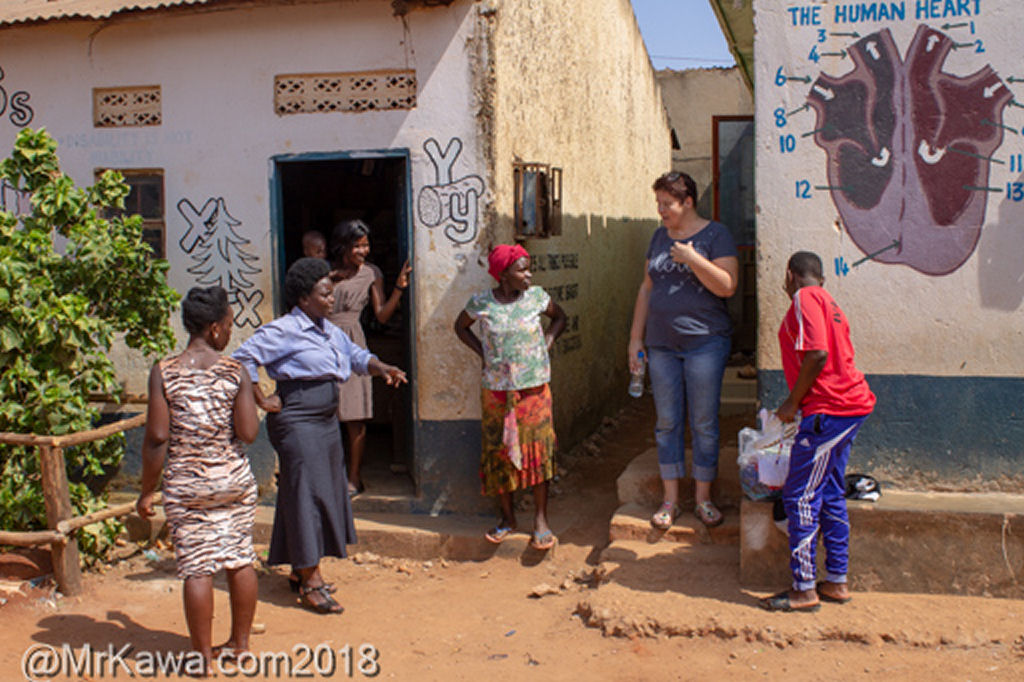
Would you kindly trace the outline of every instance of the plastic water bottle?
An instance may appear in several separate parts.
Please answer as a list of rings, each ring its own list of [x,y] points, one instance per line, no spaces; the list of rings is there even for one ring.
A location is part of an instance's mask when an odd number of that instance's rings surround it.
[[[644,355],[643,351],[638,351],[638,358],[640,362],[640,368],[631,374],[628,391],[629,395],[635,398],[643,396],[645,371]]]

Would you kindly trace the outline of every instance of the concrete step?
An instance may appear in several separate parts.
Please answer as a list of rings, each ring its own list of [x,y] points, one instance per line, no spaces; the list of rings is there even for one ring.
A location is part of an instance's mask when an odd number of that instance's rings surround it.
[[[697,545],[739,545],[740,518],[738,510],[731,508],[722,509],[724,519],[722,524],[713,528],[708,528],[695,517],[691,510],[685,509],[669,530],[660,530],[651,526],[650,517],[656,507],[628,503],[621,506],[612,517],[609,533],[611,542],[626,541],[643,541],[649,543],[665,542],[688,546]]]
[[[734,415],[755,412],[758,403],[757,382],[756,378],[743,378],[738,375],[739,368],[731,366],[726,368],[721,391],[720,415]]]
[[[723,380],[721,392],[722,398],[743,398],[757,400],[757,382],[756,378],[745,378],[738,376],[738,367],[727,367]]]
[[[993,493],[943,493],[884,490],[878,502],[848,501],[851,530],[850,551],[850,584],[855,591],[913,592],[1015,598],[1024,598],[1024,589],[1019,581],[1024,580],[1024,495]],[[788,537],[772,521],[772,503],[743,500],[741,507],[740,532],[740,582],[750,589],[776,587],[790,582]],[[823,547],[818,548],[819,575],[823,565]]]
[[[496,556],[537,563],[557,556],[557,548],[543,553],[529,546],[530,534],[524,531],[515,532],[498,546],[484,538],[484,532],[495,524],[492,517],[456,515],[432,515],[386,512],[355,512],[355,524],[358,543],[349,547],[349,553],[370,552],[384,556],[415,560],[446,559],[465,561],[482,561]],[[133,513],[124,518],[129,540],[144,541],[166,535],[166,519],[160,505],[153,510],[157,513],[150,519],[144,519]],[[256,544],[269,544],[273,527],[274,507],[269,505],[258,505],[252,536]],[[575,518],[556,511],[549,518],[556,537],[572,527]]]
[[[617,479],[617,493],[620,504],[632,503],[651,508],[651,513],[663,500],[663,488],[658,463],[656,448],[650,448],[632,460]],[[740,488],[737,461],[738,452],[737,445],[721,445],[719,457],[719,474],[712,486],[712,498],[719,507],[738,507],[743,496]],[[693,508],[693,479],[687,478],[680,481],[681,506],[684,510]]]

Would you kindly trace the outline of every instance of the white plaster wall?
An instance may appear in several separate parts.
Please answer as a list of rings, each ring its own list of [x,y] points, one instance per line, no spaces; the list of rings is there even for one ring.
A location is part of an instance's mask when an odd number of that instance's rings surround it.
[[[848,266],[865,255],[838,226],[839,213],[828,191],[811,191],[810,199],[796,199],[795,182],[805,179],[812,185],[826,185],[826,153],[807,135],[815,126],[815,113],[810,109],[788,116],[785,128],[776,126],[775,109],[791,112],[804,104],[811,83],[792,81],[776,86],[777,70],[782,67],[784,76],[816,78],[821,70],[837,78],[853,68],[850,58],[824,57],[817,65],[808,59],[810,50],[839,52],[856,38],[830,34],[856,31],[862,36],[888,27],[903,58],[919,23],[944,31],[962,45],[947,56],[944,69],[963,77],[989,64],[1023,103],[1024,87],[1005,80],[1010,76],[1020,77],[1024,51],[1019,35],[1021,5],[1013,0],[972,0],[960,3],[940,2],[855,3],[758,1],[755,6],[758,251],[759,311],[759,367],[780,369],[776,333],[789,302],[780,290],[788,256],[797,249],[817,251],[825,263],[826,284],[850,318],[860,369],[866,372],[950,376],[1024,376],[1024,358],[1019,351],[1024,338],[1024,202],[1007,200],[1005,184],[1024,179],[1010,158],[1024,151],[1024,108],[1009,106],[1002,121],[1011,128],[993,156],[1004,163],[991,165],[988,185],[1005,191],[990,193],[980,239],[971,257],[957,270],[945,276],[928,276],[903,265],[867,262],[837,277],[834,260],[841,257]],[[836,24],[836,8],[856,5],[904,7],[907,18]],[[820,24],[794,25],[792,7],[819,13]],[[797,144],[792,153],[780,153],[779,135],[792,132]],[[935,13],[930,18],[916,18],[918,8]],[[823,29],[826,40],[816,42]]]
[[[454,178],[486,175],[470,101],[470,73],[466,43],[476,26],[471,2],[413,11],[403,19],[393,17],[390,3],[378,0],[258,8],[188,14],[148,13],[101,23],[71,22],[0,30],[0,63],[5,91],[27,90],[34,113],[32,127],[44,126],[60,141],[59,153],[65,170],[80,184],[91,183],[95,167],[163,168],[170,284],[183,293],[195,282],[186,269],[192,262],[177,244],[189,225],[174,207],[186,197],[198,208],[210,197],[223,197],[230,214],[242,223],[235,231],[251,242],[246,249],[259,258],[255,285],[266,295],[259,311],[264,322],[272,318],[273,262],[269,203],[271,157],[282,154],[391,149],[409,149],[412,165],[414,287],[417,317],[428,324],[416,337],[420,357],[449,353],[454,335],[435,333],[430,324],[455,273],[456,244],[418,221],[416,198],[424,186],[440,184],[433,164],[424,151],[424,141],[435,137],[443,150],[452,138],[460,138],[462,149],[452,168]],[[387,68],[414,68],[419,86],[415,110],[277,116],[273,106],[273,83],[276,74],[361,71]],[[156,84],[162,87],[163,121],[161,126],[127,129],[94,129],[92,123],[92,88]],[[145,392],[146,363],[131,354],[117,355],[131,391]],[[0,120],[0,149],[9,149],[18,130],[5,114]],[[441,418],[446,413],[426,405],[420,417]],[[235,345],[245,338],[252,328],[235,329]]]
[[[754,114],[753,97],[743,80],[738,67],[690,69],[680,71],[665,69],[657,72],[657,79],[660,86],[671,126],[675,131],[681,149],[672,151],[673,168],[686,172],[693,177],[701,193],[712,183],[713,116],[738,115],[750,115]]]

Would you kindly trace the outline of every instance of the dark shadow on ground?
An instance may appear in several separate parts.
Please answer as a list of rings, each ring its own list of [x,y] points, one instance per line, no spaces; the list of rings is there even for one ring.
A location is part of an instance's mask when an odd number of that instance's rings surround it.
[[[156,652],[180,652],[188,650],[190,645],[189,638],[184,633],[150,629],[121,611],[107,611],[106,620],[97,620],[89,616],[77,614],[57,614],[44,617],[37,623],[40,630],[31,636],[34,640],[60,649],[66,645],[70,647],[77,658],[87,644],[94,652],[113,650],[116,654],[126,645],[131,645],[130,653],[124,656],[125,660],[133,659],[139,651]]]

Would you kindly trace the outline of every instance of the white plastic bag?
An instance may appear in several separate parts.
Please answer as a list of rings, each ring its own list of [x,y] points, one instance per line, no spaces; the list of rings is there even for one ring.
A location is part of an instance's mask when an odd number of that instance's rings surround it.
[[[745,494],[753,500],[763,500],[778,497],[788,475],[790,450],[794,438],[798,430],[799,419],[790,424],[782,423],[773,412],[763,409],[759,413],[760,429],[746,427],[738,433],[739,449],[738,463],[740,471],[740,482]]]
[[[780,488],[784,485],[789,471],[790,446],[781,444],[771,449],[758,451],[757,457],[759,482],[771,488]]]

